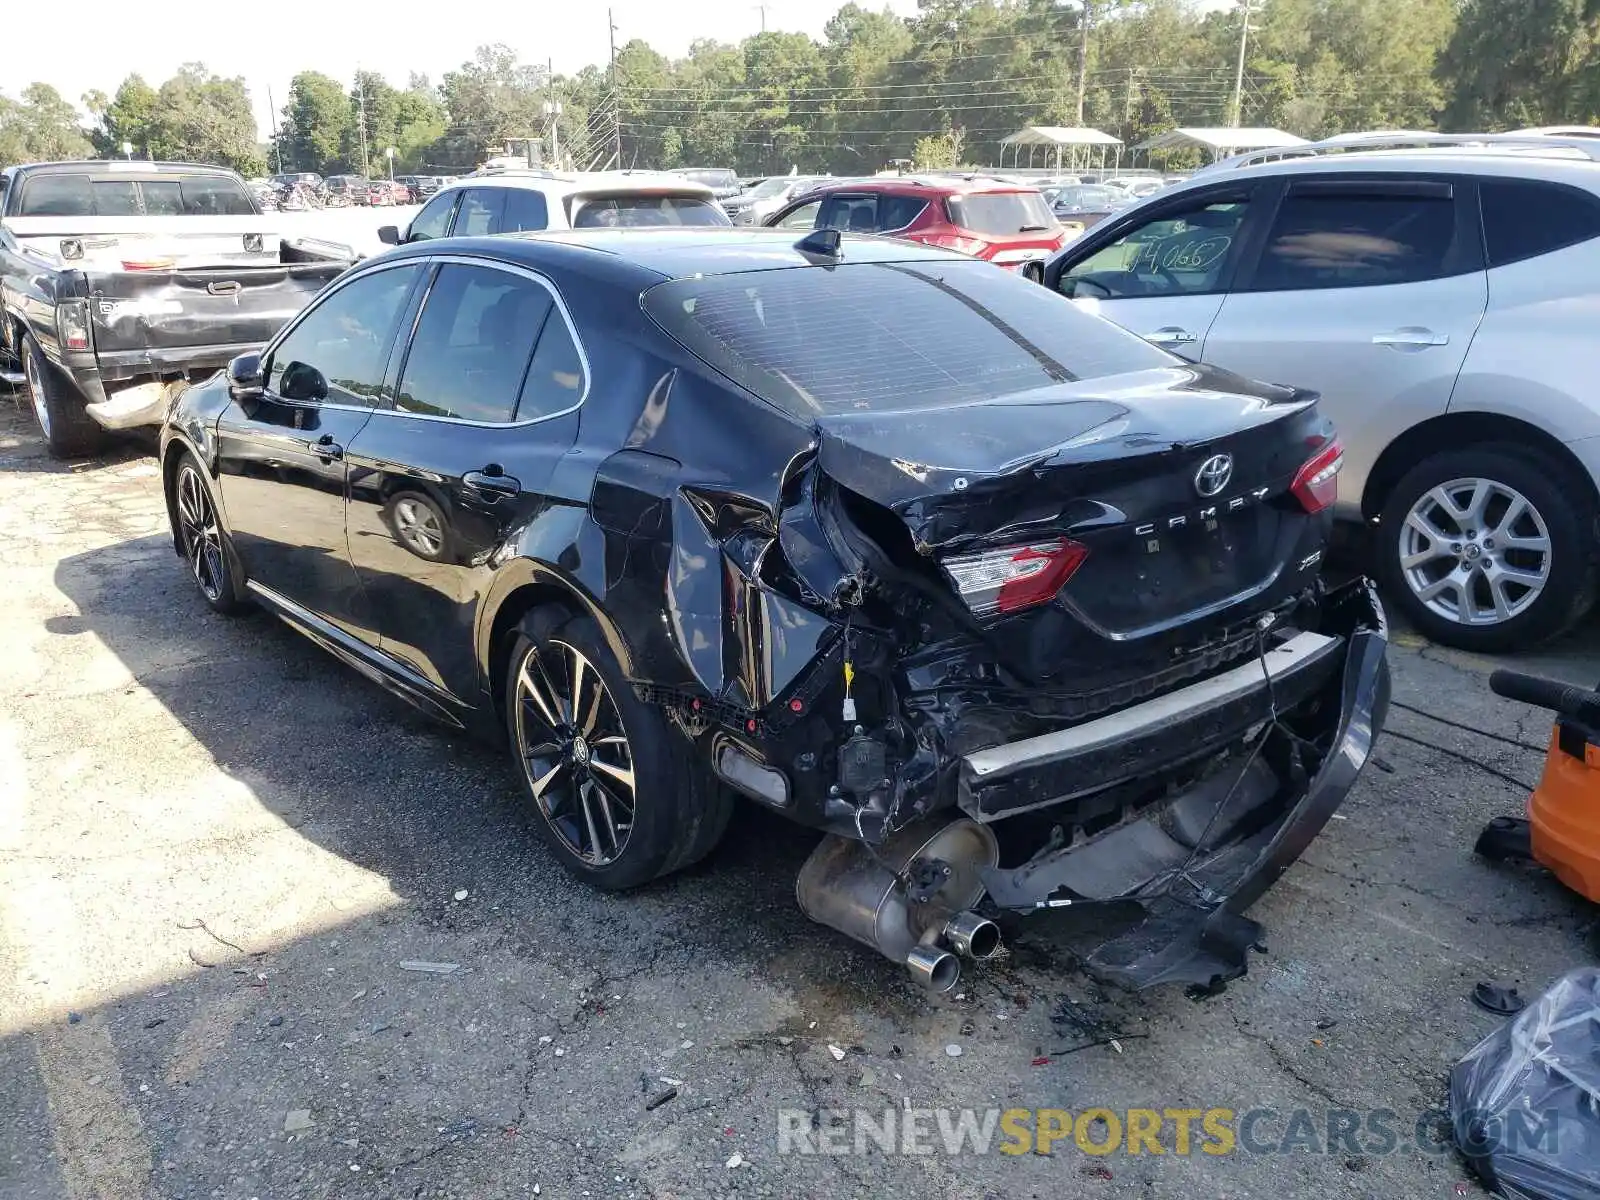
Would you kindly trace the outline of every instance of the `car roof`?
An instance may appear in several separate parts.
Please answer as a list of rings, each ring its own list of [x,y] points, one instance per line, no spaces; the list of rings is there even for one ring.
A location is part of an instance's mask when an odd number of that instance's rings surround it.
[[[111,175],[180,173],[226,176],[236,175],[232,170],[212,164],[202,164],[182,162],[117,159],[75,160],[21,164],[8,169],[18,175],[67,174],[81,174],[90,173]]]
[[[531,232],[495,236],[435,239],[400,248],[378,257],[391,262],[394,256],[417,257],[453,252],[465,252],[531,268],[554,267],[581,270],[584,262],[635,271],[641,288],[666,279],[818,265],[818,259],[799,250],[796,230],[687,226],[674,228],[609,228]],[[973,261],[968,256],[903,240],[845,233],[841,235],[842,263],[945,261]]]
[[[1012,193],[1038,191],[1036,187],[981,175],[945,176],[909,175],[905,176],[859,179],[820,183],[811,193],[842,190],[896,195],[943,196],[983,193]]]
[[[1213,186],[1264,178],[1339,173],[1463,175],[1488,175],[1569,183],[1600,194],[1600,163],[1581,157],[1564,157],[1534,148],[1466,147],[1426,149],[1360,150],[1232,166],[1225,161],[1205,167],[1120,211],[1121,217],[1136,213],[1148,206],[1164,205],[1191,192]]]
[[[561,197],[579,194],[586,196],[627,195],[645,191],[711,199],[715,192],[708,186],[668,172],[643,171],[573,172],[566,173],[511,168],[461,177],[451,184],[449,190],[461,187],[506,187],[541,191],[548,195]]]

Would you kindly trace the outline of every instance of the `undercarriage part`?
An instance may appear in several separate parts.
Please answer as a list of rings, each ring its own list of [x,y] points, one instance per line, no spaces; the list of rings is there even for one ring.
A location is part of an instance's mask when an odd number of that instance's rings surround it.
[[[905,964],[916,982],[928,990],[937,993],[949,992],[959,980],[961,972],[960,962],[955,955],[936,946],[918,944],[908,953]]]
[[[982,896],[984,888],[980,873],[998,863],[998,845],[991,830],[965,818],[952,821],[915,823],[890,835],[876,850],[860,842],[832,834],[823,840],[801,868],[795,888],[799,907],[810,918],[835,929],[907,966],[915,980],[934,991],[949,990],[961,970],[952,950],[983,957],[999,950],[999,932],[991,924],[968,911]],[[916,860],[942,863],[942,881],[922,903],[908,896],[906,876]]]
[[[712,757],[713,769],[721,780],[742,793],[774,808],[783,809],[790,806],[792,799],[787,776],[782,772],[758,761],[734,742],[724,739],[716,744]]]
[[[943,930],[944,940],[961,956],[977,960],[991,958],[1000,950],[1001,934],[996,924],[970,911],[956,913],[946,923]]]

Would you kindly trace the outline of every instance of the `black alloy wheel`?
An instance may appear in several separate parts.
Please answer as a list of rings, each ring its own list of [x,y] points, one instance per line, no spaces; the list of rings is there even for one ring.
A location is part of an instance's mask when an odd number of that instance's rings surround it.
[[[179,549],[203,597],[209,606],[220,613],[231,614],[243,607],[237,591],[232,552],[220,523],[210,489],[197,463],[185,453],[173,483],[174,516]]]
[[[625,852],[634,823],[637,795],[633,756],[622,717],[602,677],[579,648],[555,637],[541,646],[529,646],[516,673],[514,718],[517,747],[533,797],[545,821],[567,849],[586,866],[597,870],[615,863]]]

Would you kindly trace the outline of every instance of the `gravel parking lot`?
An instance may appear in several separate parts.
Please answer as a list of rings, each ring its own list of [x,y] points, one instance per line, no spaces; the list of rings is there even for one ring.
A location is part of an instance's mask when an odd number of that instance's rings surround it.
[[[1531,993],[1592,954],[1590,908],[1538,873],[1490,869],[1469,854],[1483,821],[1518,809],[1539,766],[1548,720],[1488,694],[1489,663],[1398,636],[1393,658],[1398,702],[1511,740],[1494,741],[1397,707],[1376,765],[1311,852],[1254,911],[1269,935],[1247,978],[1198,1003],[1173,990],[1136,997],[1103,993],[1035,932],[944,999],[919,993],[899,969],[799,915],[791,883],[815,836],[746,808],[713,858],[692,872],[626,897],[605,897],[569,881],[535,840],[508,767],[493,751],[446,735],[270,618],[223,619],[206,611],[170,547],[153,459],[137,447],[72,467],[48,460],[22,413],[0,404],[0,692],[0,1012],[0,1197],[458,1196],[1287,1197],[1451,1195],[1464,1171],[1450,1155],[1417,1150],[1410,1126],[1441,1099],[1448,1066],[1496,1023],[1466,999],[1477,980],[1500,979]],[[1047,1155],[779,1155],[779,1110],[906,1108],[1273,1109],[1256,1139],[1283,1138],[1289,1112],[1393,1109],[1401,1137],[1392,1154],[1368,1142],[1287,1153],[1182,1154],[1086,1155],[1068,1138]],[[1592,627],[1525,664],[1587,684],[1600,677],[1600,640]],[[448,975],[401,969],[409,961],[458,964]]]

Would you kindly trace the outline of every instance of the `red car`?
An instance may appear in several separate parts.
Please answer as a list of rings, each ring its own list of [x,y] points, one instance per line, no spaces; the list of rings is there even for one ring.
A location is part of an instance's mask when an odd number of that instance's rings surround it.
[[[1039,190],[984,177],[908,176],[830,183],[802,195],[764,221],[767,226],[793,229],[832,228],[842,231],[883,234],[966,253],[1011,269],[1041,261],[1061,247],[1067,237]]]

